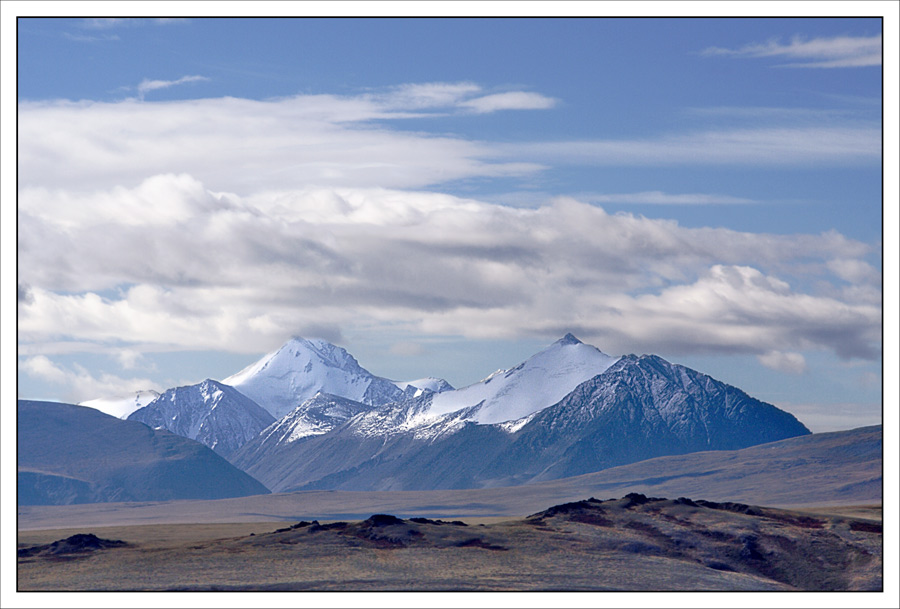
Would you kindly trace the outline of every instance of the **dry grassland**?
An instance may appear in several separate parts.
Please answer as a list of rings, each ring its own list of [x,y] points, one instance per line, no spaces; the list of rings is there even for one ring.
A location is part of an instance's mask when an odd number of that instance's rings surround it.
[[[206,590],[339,590],[344,591],[483,590],[878,590],[881,586],[881,524],[877,520],[703,502],[654,500],[632,495],[618,500],[580,502],[559,506],[529,517],[483,523],[385,517],[349,522],[252,523],[189,525],[155,525],[90,529],[99,538],[124,541],[129,545],[59,555],[39,547],[86,530],[20,531],[19,548],[32,548],[35,555],[19,558],[18,590]]]

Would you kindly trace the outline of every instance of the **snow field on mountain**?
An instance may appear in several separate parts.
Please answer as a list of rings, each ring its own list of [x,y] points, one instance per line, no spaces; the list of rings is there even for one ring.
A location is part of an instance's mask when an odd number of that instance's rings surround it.
[[[429,416],[436,417],[451,413],[460,409],[482,404],[469,419],[480,424],[492,424],[518,420],[556,403],[581,383],[605,371],[619,359],[605,354],[595,347],[583,343],[570,334],[510,370],[495,373],[483,381],[463,388],[434,395],[428,412]]]

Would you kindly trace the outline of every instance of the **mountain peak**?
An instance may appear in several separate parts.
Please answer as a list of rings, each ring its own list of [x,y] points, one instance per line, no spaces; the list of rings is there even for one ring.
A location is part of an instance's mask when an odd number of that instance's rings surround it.
[[[278,353],[286,352],[296,358],[302,355],[308,358],[315,357],[326,365],[352,372],[358,372],[362,370],[357,360],[344,349],[323,339],[313,338],[309,339],[298,336],[294,336],[280,348]]]
[[[371,405],[391,402],[403,398],[403,392],[390,381],[374,375],[362,368],[356,359],[344,349],[322,339],[309,339],[296,336],[289,340],[276,351],[267,355],[238,373],[225,379],[224,383],[232,386],[270,412],[277,419],[290,412],[303,402],[321,392]]]
[[[570,333],[513,368],[496,372],[479,383],[453,391],[446,391],[433,396],[429,412],[431,416],[439,416],[480,404],[478,411],[472,413],[470,419],[481,424],[491,424],[520,419],[558,402],[581,383],[602,373],[616,362],[618,358],[607,355],[595,347],[583,343]]]
[[[580,340],[571,333],[567,333],[567,334],[555,343],[561,345],[580,344],[584,344]]]

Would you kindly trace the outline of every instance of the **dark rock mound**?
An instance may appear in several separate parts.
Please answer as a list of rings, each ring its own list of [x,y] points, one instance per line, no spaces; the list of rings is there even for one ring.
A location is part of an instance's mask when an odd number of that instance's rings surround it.
[[[663,501],[666,499],[655,497],[648,497],[640,493],[628,493],[623,499],[624,502],[622,507],[626,509],[630,509],[636,506],[644,505],[650,503]]]
[[[126,542],[119,540],[111,540],[99,538],[93,534],[78,534],[48,544],[19,549],[17,553],[17,557],[52,556],[86,553],[108,548],[128,546]]]
[[[410,522],[421,524],[445,525],[462,526],[468,526],[466,523],[458,520],[450,521],[446,521],[438,519],[435,520],[421,517],[414,517],[410,518]]]
[[[527,518],[536,520],[561,515],[581,514],[588,510],[603,514],[604,508],[600,507],[603,502],[592,497],[588,499],[575,502],[571,502],[553,506],[541,512],[528,516]]]
[[[735,502],[717,502],[702,500],[697,500],[694,504],[698,506],[716,510],[721,510],[754,516],[758,516],[762,515],[762,511],[757,507]]]
[[[881,523],[858,521],[854,521],[849,523],[850,531],[858,531],[865,532],[882,534],[883,530],[883,525]]]
[[[364,525],[372,527],[380,527],[401,524],[399,525],[405,524],[403,520],[392,515],[384,514],[374,514],[364,521],[363,522]]]
[[[495,551],[505,551],[510,548],[492,542],[480,535],[473,535],[466,532],[467,524],[461,521],[447,521],[416,517],[406,520],[390,514],[374,514],[365,520],[357,522],[335,522],[321,525],[317,520],[298,522],[288,527],[278,529],[267,535],[258,536],[254,542],[263,543],[295,544],[302,543],[307,535],[321,535],[317,538],[322,543],[339,543],[354,547],[362,546],[385,550],[418,547],[444,548],[469,547]]]

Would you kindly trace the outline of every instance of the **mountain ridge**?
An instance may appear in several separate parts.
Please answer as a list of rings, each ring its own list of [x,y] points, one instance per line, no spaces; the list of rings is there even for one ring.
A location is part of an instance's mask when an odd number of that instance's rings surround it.
[[[126,420],[138,421],[154,428],[162,428],[187,438],[201,442],[226,458],[248,441],[254,438],[264,429],[276,421],[274,417],[255,402],[232,387],[207,378],[199,384],[169,389],[148,404],[129,415]]]
[[[153,501],[179,499],[216,499],[269,493],[267,488],[204,445],[164,430],[155,430],[140,422],[122,420],[89,407],[61,403],[19,400],[17,404],[17,422],[18,444],[17,459],[19,504],[59,504],[122,501]]]

